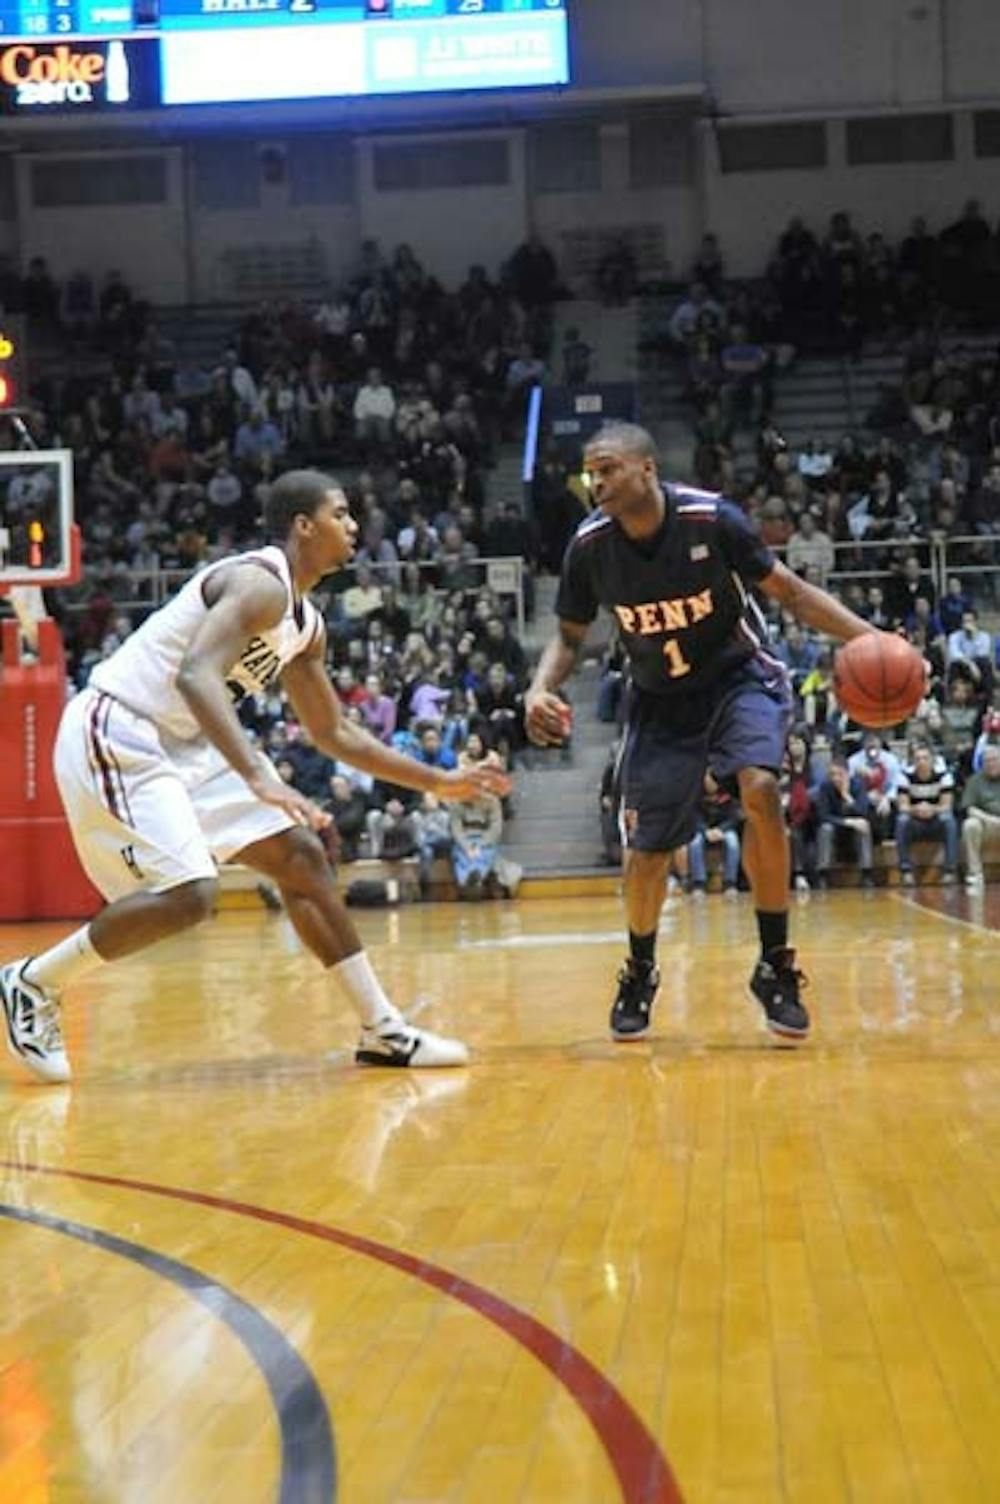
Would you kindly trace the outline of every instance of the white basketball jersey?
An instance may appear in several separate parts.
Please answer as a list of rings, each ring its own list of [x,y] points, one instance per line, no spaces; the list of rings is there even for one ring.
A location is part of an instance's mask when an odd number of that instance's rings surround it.
[[[321,630],[321,614],[308,598],[296,599],[287,558],[282,548],[271,546],[217,561],[188,580],[173,599],[150,616],[108,659],[97,664],[90,677],[90,684],[184,741],[203,735],[200,727],[177,688],[177,675],[191,643],[209,612],[203,597],[203,585],[216,570],[237,566],[269,568],[284,584],[288,596],[284,615],[273,629],[252,637],[227,673],[226,682],[235,701],[245,694],[261,691],[277,677],[286,664],[311,646]]]

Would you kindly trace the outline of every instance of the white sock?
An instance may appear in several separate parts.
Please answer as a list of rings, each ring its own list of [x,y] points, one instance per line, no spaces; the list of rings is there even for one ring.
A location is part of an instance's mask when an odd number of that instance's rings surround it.
[[[331,970],[348,995],[358,1014],[363,1027],[373,1027],[389,1021],[396,1022],[402,1019],[399,1010],[388,1000],[365,952],[361,951],[336,964]]]
[[[103,963],[103,959],[93,945],[88,924],[37,956],[32,958],[25,968],[24,975],[26,980],[53,992],[58,992],[98,965]]]

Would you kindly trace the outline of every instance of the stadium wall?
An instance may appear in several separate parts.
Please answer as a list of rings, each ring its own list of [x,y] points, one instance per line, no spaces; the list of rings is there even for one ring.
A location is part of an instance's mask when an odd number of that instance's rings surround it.
[[[1000,7],[992,0],[662,0],[576,0],[573,9],[575,86],[560,92],[380,104],[381,115],[335,103],[302,113],[256,115],[257,129],[157,122],[156,129],[87,132],[29,131],[17,122],[3,122],[3,144],[14,153],[15,215],[0,225],[0,240],[24,263],[43,254],[59,278],[84,264],[97,274],[118,266],[139,292],[158,303],[252,300],[273,285],[320,294],[354,264],[362,237],[375,235],[387,248],[404,239],[449,282],[477,259],[493,270],[533,227],[552,245],[572,286],[583,290],[600,248],[619,230],[643,248],[644,274],[683,279],[703,230],[718,233],[732,275],[760,272],[777,233],[796,211],[821,229],[833,208],[850,210],[861,230],[879,228],[898,238],[918,211],[939,231],[975,195],[995,219],[1000,196],[1000,129],[979,129],[1000,95],[992,70],[1000,49]],[[74,169],[122,183],[122,194],[38,195],[38,172],[57,173],[61,161],[64,184]],[[898,124],[900,141],[879,161],[855,140],[865,119]],[[808,128],[823,141],[818,156],[780,132],[767,136],[774,125]],[[160,197],[150,192],[146,165],[160,161]],[[726,160],[726,143],[743,131],[738,163]]]

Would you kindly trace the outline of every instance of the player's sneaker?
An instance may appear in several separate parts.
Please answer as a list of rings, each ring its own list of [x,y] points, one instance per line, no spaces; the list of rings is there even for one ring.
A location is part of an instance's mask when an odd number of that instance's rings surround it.
[[[611,1010],[609,1023],[612,1036],[617,1040],[628,1041],[640,1038],[649,1030],[652,1007],[659,989],[660,974],[656,964],[637,962],[629,956],[618,974],[618,990]]]
[[[384,1067],[434,1068],[463,1066],[469,1063],[468,1047],[463,1043],[413,1026],[402,1019],[394,1019],[375,1026],[363,1028],[360,1041],[355,1053],[356,1063]]]
[[[748,989],[751,997],[761,1005],[765,1014],[767,1028],[777,1036],[794,1040],[803,1040],[808,1036],[810,1025],[809,1016],[800,999],[800,988],[806,983],[802,972],[795,967],[795,950],[786,947],[770,953],[770,958],[759,960],[751,977]]]
[[[64,1083],[70,1079],[71,1072],[63,1041],[58,1000],[52,994],[24,979],[23,972],[31,958],[25,958],[0,968],[0,995],[10,1052],[30,1071],[43,1082]]]

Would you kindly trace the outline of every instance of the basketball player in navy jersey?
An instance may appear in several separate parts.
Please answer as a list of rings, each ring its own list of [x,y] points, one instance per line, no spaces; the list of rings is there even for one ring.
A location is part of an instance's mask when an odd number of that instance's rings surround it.
[[[451,801],[509,792],[507,776],[484,765],[452,772],[432,768],[383,745],[343,717],[326,673],[324,620],[307,591],[351,558],[358,529],[340,483],[317,471],[290,471],[275,482],[265,511],[271,545],[219,561],[200,572],[93,671],[89,685],[66,706],[57,737],[54,768],[82,866],[109,903],[95,918],[47,951],[0,966],[0,1000],[11,1052],[40,1080],[59,1083],[71,1077],[60,1026],[60,994],[93,967],[133,954],[208,917],[218,889],[216,862],[239,860],[277,883],[298,936],[330,973],[356,1011],[361,1028],[355,1059],[366,1065],[421,1068],[465,1064],[465,1044],[410,1025],[384,993],[339,896],[317,832],[331,817],[280,779],[272,764],[250,743],[236,712],[238,699],[278,678],[317,748],[383,779]]]
[[[793,950],[788,943],[789,848],[777,781],[791,717],[792,695],[784,666],[764,649],[763,618],[751,592],[761,590],[802,622],[843,641],[872,630],[867,623],[777,561],[736,505],[717,495],[659,481],[655,444],[645,429],[618,422],[603,427],[586,447],[584,460],[596,509],[580,526],[566,552],[557,602],[559,629],[544,651],[526,699],[528,735],[539,745],[556,745],[564,738],[563,705],[556,692],[573,670],[589,626],[602,604],[615,615],[630,664],[630,702],[619,768],[620,815],[625,853],[625,902],[631,951],[619,975],[610,1021],[613,1038],[630,1041],[647,1033],[660,980],[655,948],[670,852],[692,838],[705,770],[737,792],[747,817],[742,858],[753,889],[762,952],[748,984],[774,1035],[801,1041],[810,1031]]]

